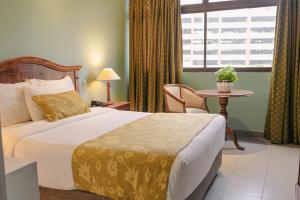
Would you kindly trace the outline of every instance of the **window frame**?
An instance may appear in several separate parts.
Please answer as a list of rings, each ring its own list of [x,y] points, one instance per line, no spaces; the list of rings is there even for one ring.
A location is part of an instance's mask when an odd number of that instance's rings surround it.
[[[181,5],[181,14],[203,13],[204,15],[204,66],[195,68],[196,67],[187,67],[183,68],[183,72],[214,72],[221,68],[217,67],[213,68],[210,67],[208,69],[206,65],[207,57],[207,12],[231,10],[242,9],[256,8],[265,7],[278,6],[278,0],[233,0],[229,1],[213,2],[209,3],[209,0],[202,0],[202,4],[197,4]],[[240,68],[236,68],[236,71],[241,72],[271,72],[273,67],[242,67]]]

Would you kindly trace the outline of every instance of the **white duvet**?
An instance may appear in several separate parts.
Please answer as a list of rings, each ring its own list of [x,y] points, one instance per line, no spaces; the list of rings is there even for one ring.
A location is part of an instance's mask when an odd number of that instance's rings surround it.
[[[93,108],[92,112],[51,123],[45,120],[35,122],[25,123],[3,128],[4,151],[5,155],[27,160],[35,160],[38,164],[38,169],[39,185],[45,187],[54,189],[67,190],[75,189],[72,175],[71,160],[74,149],[79,145],[87,141],[95,138],[122,125],[150,114],[146,113],[119,111],[107,108]],[[224,143],[225,125],[225,119],[221,116],[217,116],[200,134],[196,136],[190,144],[179,153],[172,166],[168,187],[167,200],[183,200],[189,196],[204,178],[207,174]]]

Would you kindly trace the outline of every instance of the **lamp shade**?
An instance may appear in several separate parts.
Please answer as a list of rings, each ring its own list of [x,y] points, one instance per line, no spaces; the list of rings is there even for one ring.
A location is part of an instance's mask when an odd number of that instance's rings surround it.
[[[121,79],[117,73],[111,68],[104,68],[99,75],[98,74],[97,80],[102,81],[118,80]]]

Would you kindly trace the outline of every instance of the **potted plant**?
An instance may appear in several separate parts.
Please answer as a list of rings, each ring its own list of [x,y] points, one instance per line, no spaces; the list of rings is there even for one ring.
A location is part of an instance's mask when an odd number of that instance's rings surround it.
[[[218,81],[217,85],[217,89],[219,92],[226,93],[230,93],[233,87],[233,83],[237,81],[238,79],[237,73],[234,68],[229,65],[227,67],[223,68],[222,68],[216,72],[217,80]]]

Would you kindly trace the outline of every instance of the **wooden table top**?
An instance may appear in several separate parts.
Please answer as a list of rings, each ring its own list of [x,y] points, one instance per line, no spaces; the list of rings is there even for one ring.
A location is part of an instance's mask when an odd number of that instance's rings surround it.
[[[212,97],[240,97],[247,96],[251,96],[255,93],[253,91],[245,90],[232,90],[232,92],[230,93],[221,93],[217,91],[219,90],[213,89],[209,89],[207,90],[200,90],[196,92],[197,94],[201,96]]]

